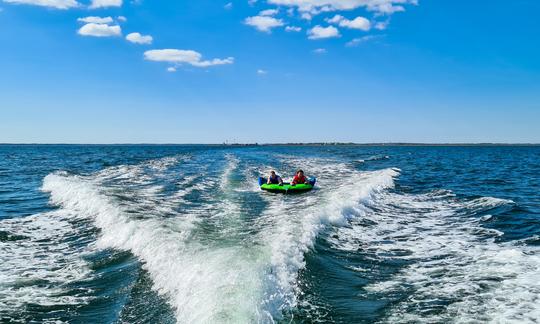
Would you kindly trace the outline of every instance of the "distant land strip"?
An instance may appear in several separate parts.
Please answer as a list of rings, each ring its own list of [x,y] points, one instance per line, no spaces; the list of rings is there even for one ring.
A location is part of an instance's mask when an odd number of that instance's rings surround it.
[[[265,146],[356,146],[363,147],[386,146],[442,146],[466,147],[483,146],[540,146],[540,143],[415,143],[399,142],[377,143],[365,143],[343,142],[309,142],[303,143],[300,142],[296,143],[224,143],[220,144],[212,143],[143,143],[111,143],[107,144],[103,143],[0,143],[0,146],[85,146],[202,146],[225,147],[242,147]]]

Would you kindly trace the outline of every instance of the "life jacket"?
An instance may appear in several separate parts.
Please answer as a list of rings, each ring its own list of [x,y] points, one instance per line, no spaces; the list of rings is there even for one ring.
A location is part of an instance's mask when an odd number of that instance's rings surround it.
[[[307,183],[307,180],[305,176],[301,176],[295,175],[292,182],[294,184],[302,184]]]
[[[274,177],[270,176],[269,179],[271,184],[279,184],[279,176],[276,174]]]

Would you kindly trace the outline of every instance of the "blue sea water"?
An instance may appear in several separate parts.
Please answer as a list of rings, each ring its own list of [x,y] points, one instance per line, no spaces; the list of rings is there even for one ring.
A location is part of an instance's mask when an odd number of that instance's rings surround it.
[[[484,323],[537,323],[540,319],[540,147],[510,146],[493,147],[321,146],[230,147],[210,146],[124,146],[4,145],[0,147],[0,322],[135,323]],[[259,191],[256,178],[274,169],[287,179],[299,167],[319,180],[314,191],[299,195],[280,195]]]

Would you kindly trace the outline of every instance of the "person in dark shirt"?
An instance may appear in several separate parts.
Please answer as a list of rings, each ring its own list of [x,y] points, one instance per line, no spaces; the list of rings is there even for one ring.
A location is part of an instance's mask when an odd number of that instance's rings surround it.
[[[282,178],[278,175],[277,175],[275,171],[271,171],[269,178],[268,176],[267,184],[276,184],[283,185],[283,183]]]

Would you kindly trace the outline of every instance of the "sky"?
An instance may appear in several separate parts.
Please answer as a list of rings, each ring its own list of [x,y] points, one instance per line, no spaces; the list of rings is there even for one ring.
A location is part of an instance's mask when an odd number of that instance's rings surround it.
[[[0,0],[0,143],[201,143],[353,142],[362,143],[385,142],[460,143],[496,142],[503,143],[540,143],[540,1],[534,0],[236,0]]]

